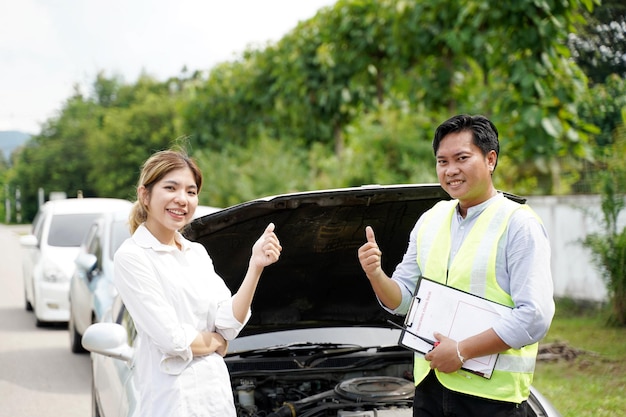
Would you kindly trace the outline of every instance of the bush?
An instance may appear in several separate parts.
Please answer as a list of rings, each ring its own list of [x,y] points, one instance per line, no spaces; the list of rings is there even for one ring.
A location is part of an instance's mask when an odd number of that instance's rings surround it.
[[[605,233],[595,233],[587,235],[582,244],[591,250],[593,260],[603,273],[608,289],[611,309],[610,322],[619,326],[626,326],[626,226],[619,231],[618,224],[618,217],[625,205],[623,194],[615,193],[620,181],[614,179],[610,173],[606,173],[602,181],[603,183],[602,202],[601,206],[603,215],[602,225]]]

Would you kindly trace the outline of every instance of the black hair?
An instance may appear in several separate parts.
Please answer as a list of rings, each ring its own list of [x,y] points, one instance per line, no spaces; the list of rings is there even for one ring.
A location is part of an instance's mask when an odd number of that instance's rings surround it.
[[[436,156],[441,140],[450,133],[456,133],[464,131],[471,131],[473,143],[480,149],[483,155],[487,155],[487,153],[493,150],[499,155],[499,148],[498,131],[495,125],[488,119],[484,116],[480,115],[473,115],[460,114],[452,117],[440,124],[436,130],[432,144],[435,155]]]

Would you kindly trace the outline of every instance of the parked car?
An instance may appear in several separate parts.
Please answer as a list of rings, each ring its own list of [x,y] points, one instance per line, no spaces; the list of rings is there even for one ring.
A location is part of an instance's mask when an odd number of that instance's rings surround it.
[[[32,233],[21,237],[25,308],[30,311],[34,311],[37,326],[41,326],[49,322],[67,322],[69,318],[69,284],[75,268],[74,262],[84,236],[94,219],[103,213],[120,209],[131,204],[128,200],[107,198],[72,198],[70,199],[52,200],[43,204],[36,215],[32,227]]]
[[[113,255],[123,241],[130,236],[128,221],[131,205],[122,210],[103,214],[93,222],[82,243],[78,254],[75,260],[76,267],[70,283],[70,314],[68,327],[70,338],[70,347],[72,352],[77,353],[86,352],[81,343],[82,335],[89,325],[101,321],[104,315],[110,308],[114,298],[117,293],[113,283]]]
[[[412,416],[412,400],[414,389],[412,378],[413,352],[398,346],[402,318],[389,314],[380,307],[358,262],[357,249],[365,240],[365,226],[372,225],[384,253],[383,268],[390,272],[402,258],[410,231],[418,217],[438,201],[450,198],[438,185],[407,185],[403,186],[373,186],[290,194],[247,202],[194,220],[186,236],[203,244],[211,255],[216,269],[232,290],[238,288],[245,273],[249,247],[269,222],[274,222],[283,250],[280,261],[265,269],[253,302],[251,319],[237,338],[230,342],[225,360],[229,370],[238,416],[280,416],[397,417]],[[105,321],[89,327],[83,337],[83,345],[92,352],[93,417],[130,417],[136,414],[138,397],[132,372],[136,329],[121,299],[117,298]],[[529,401],[536,417],[558,417],[558,413],[550,403],[533,388]]]

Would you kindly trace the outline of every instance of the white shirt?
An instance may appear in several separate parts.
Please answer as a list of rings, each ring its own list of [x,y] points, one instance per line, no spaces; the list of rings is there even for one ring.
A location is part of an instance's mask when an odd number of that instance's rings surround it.
[[[498,244],[498,251],[496,257],[496,277],[498,285],[506,292],[510,294],[515,305],[511,315],[505,317],[495,324],[493,328],[497,335],[508,345],[517,349],[539,341],[545,336],[550,326],[555,310],[553,295],[553,285],[550,264],[550,243],[545,229],[538,219],[526,210],[516,210],[511,217],[507,229]],[[402,293],[402,303],[394,310],[384,308],[393,313],[403,315],[407,313],[418,277],[422,274],[417,263],[417,232],[422,223],[422,217],[417,222],[410,234],[407,251],[391,277],[398,283]],[[479,205],[469,208],[464,219],[458,213],[453,217],[450,231],[452,244],[449,263],[451,263],[468,233],[476,222],[480,214],[491,204],[498,199],[506,197],[500,193]]]
[[[250,317],[250,310],[243,324],[234,318],[232,310],[232,295],[222,279],[216,273],[211,259],[202,244],[188,241],[177,232],[176,239],[182,246],[182,250],[161,243],[141,224],[131,238],[127,239],[116,252],[114,259],[114,283],[136,326],[138,335],[135,350],[135,383],[140,392],[139,416],[152,417],[189,417],[193,416],[220,417],[236,416],[229,374],[223,358],[217,353],[193,358],[190,345],[200,331],[216,331],[228,340],[234,339]]]

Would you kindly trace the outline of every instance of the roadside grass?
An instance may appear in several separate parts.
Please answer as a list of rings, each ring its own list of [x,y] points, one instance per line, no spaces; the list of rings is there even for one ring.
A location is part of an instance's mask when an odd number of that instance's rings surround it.
[[[541,393],[551,401],[563,417],[610,417],[626,415],[626,329],[607,326],[606,311],[598,307],[583,307],[570,300],[558,300],[556,314],[549,332],[540,345],[544,345],[557,342],[565,343],[575,353],[572,357],[549,361],[538,360],[533,384]]]

